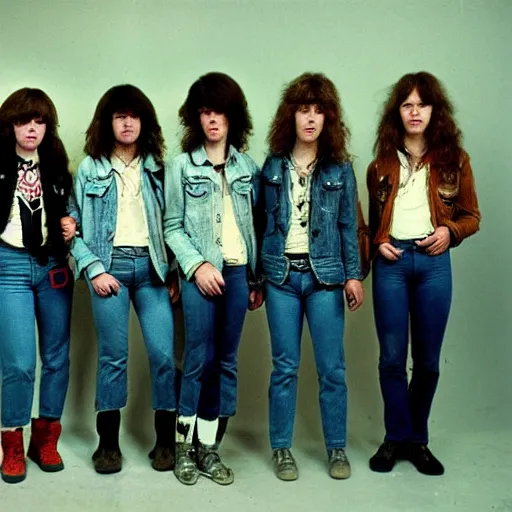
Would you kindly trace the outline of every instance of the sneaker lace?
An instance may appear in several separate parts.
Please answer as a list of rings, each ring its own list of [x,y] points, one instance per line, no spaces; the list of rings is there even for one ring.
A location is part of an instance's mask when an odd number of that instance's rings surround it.
[[[344,449],[333,449],[330,458],[331,462],[348,462],[348,459]]]

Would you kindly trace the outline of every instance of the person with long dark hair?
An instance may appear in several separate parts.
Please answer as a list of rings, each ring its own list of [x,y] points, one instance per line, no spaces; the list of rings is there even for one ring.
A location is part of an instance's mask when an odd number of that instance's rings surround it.
[[[362,277],[358,243],[357,186],[347,147],[349,132],[344,122],[338,93],[333,83],[321,73],[305,73],[289,83],[284,90],[268,136],[270,154],[262,168],[259,212],[264,218],[259,235],[263,273],[266,279],[266,308],[271,340],[273,368],[269,392],[270,439],[276,475],[281,481],[298,479],[298,469],[291,451],[295,412],[302,329],[305,315],[311,333],[319,381],[319,398],[330,477],[343,480],[350,476],[350,466],[346,452],[347,396],[343,342],[344,324],[344,294],[351,312],[360,307],[363,301]]]
[[[141,90],[131,85],[119,85],[108,90],[100,100],[86,134],[85,152],[87,156],[79,166],[74,185],[80,220],[80,236],[74,238],[72,251],[76,261],[78,275],[84,275],[91,293],[93,314],[98,338],[98,365],[96,399],[96,425],[100,443],[93,455],[94,469],[99,473],[113,473],[122,470],[122,457],[119,445],[120,411],[127,403],[128,325],[131,301],[139,320],[149,359],[156,443],[150,454],[154,470],[165,471],[174,469],[174,438],[176,402],[173,345],[173,322],[171,302],[178,299],[177,274],[170,272],[171,257],[165,247],[162,220],[164,205],[164,141],[153,105]]]
[[[26,468],[23,440],[23,427],[30,422],[34,391],[36,364],[36,329],[37,325],[39,351],[42,364],[39,399],[39,417],[32,419],[28,456],[45,472],[61,471],[65,467],[56,447],[63,427],[60,422],[69,381],[69,360],[70,326],[73,280],[67,261],[68,251],[60,223],[68,222],[70,238],[74,232],[73,220],[67,216],[68,201],[72,185],[66,152],[58,134],[58,121],[56,109],[51,99],[41,89],[23,88],[10,95],[0,107],[0,302],[2,310],[0,325],[0,365],[2,377],[2,417],[1,440],[4,456],[1,469],[2,479],[10,484],[25,480]]]
[[[422,474],[443,475],[444,467],[429,449],[428,420],[439,377],[439,360],[452,299],[452,282],[450,250],[479,229],[480,216],[469,157],[462,147],[462,135],[453,117],[453,107],[441,82],[429,72],[406,74],[392,86],[382,112],[374,148],[375,159],[368,168],[367,179],[370,209],[369,220],[374,258],[373,267],[373,299],[375,320],[380,347],[379,376],[384,405],[385,440],[370,461],[370,469],[380,472],[390,472],[398,459],[408,459]],[[412,375],[409,383],[406,369],[409,337],[413,363]]]
[[[176,440],[176,477],[184,484],[196,484],[200,473],[224,486],[234,481],[233,471],[223,463],[218,452],[229,418],[236,413],[237,387],[237,354],[247,308],[255,309],[262,304],[262,293],[258,286],[256,263],[257,253],[252,211],[257,185],[258,167],[245,152],[252,125],[245,97],[239,85],[226,74],[213,72],[200,77],[191,87],[179,113],[184,132],[181,143],[183,152],[172,161],[166,177],[165,237],[170,248],[174,251],[182,273],[182,296],[185,325],[184,369],[181,384]],[[194,444],[194,431],[198,437]]]

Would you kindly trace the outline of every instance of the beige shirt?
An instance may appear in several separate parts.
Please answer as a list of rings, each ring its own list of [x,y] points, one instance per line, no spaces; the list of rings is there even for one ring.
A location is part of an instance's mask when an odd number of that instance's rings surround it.
[[[286,253],[299,254],[309,253],[309,214],[311,190],[311,175],[301,178],[293,168],[289,165],[289,172],[291,180],[290,203],[292,205],[289,230],[286,241],[285,250]]]
[[[401,240],[424,238],[435,230],[432,223],[428,196],[428,187],[429,165],[424,165],[416,170],[412,171],[408,158],[402,152],[398,152],[398,156],[400,161],[400,183],[397,195],[395,199],[390,233],[393,238]]]
[[[31,161],[20,163],[18,167],[18,180],[8,221],[0,239],[13,247],[24,248],[23,239],[22,223],[20,213],[20,204],[24,203],[27,208],[33,213],[41,209],[42,245],[46,243],[48,234],[46,224],[46,213],[44,207],[43,195],[39,167],[39,158],[37,152]]]
[[[245,243],[242,237],[234,214],[233,205],[227,182],[225,176],[222,176],[223,186],[223,208],[222,231],[222,251],[224,260],[228,266],[244,265],[247,264],[247,251]]]
[[[149,235],[142,194],[141,181],[141,159],[138,157],[127,165],[114,154],[111,159],[112,166],[115,171],[118,205],[116,231],[113,243],[114,246],[120,246],[143,247],[149,246]]]

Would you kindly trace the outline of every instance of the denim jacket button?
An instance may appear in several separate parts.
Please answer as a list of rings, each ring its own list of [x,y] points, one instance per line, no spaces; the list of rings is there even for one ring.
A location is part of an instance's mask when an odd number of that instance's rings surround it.
[[[222,242],[220,238],[218,238],[216,239],[216,243],[218,246],[222,246]]]
[[[221,222],[221,216],[222,215],[218,214],[216,216],[216,222],[219,223]]]

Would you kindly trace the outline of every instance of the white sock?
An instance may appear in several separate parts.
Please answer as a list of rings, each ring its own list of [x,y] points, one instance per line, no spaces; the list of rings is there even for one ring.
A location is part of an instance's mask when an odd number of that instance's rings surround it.
[[[193,438],[194,429],[196,421],[196,415],[191,416],[178,416],[176,431],[176,442],[181,443],[192,444]]]
[[[198,435],[199,440],[203,445],[212,446],[216,443],[216,436],[218,428],[218,418],[214,420],[207,420],[200,418],[197,419]]]

